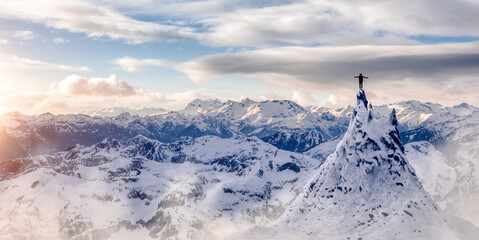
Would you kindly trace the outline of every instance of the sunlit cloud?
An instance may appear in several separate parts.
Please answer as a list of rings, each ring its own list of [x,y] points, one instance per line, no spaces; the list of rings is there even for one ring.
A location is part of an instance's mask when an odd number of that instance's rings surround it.
[[[465,83],[466,79],[476,79],[479,74],[479,42],[458,44],[441,44],[422,46],[414,45],[378,46],[312,47],[285,47],[235,53],[216,54],[198,58],[178,65],[176,69],[185,73],[191,81],[198,83],[204,82],[230,74],[242,74],[247,77],[255,78],[272,86],[299,91],[311,91],[337,93],[338,97],[328,103],[333,104],[342,104],[340,95],[354,94],[357,84],[352,77],[360,72],[372,76],[365,84],[370,89],[394,89],[394,91],[382,91],[378,96],[389,96],[379,101],[404,99],[429,96],[429,100],[446,103],[446,98],[442,99],[446,90],[451,95],[447,99],[452,102],[465,101],[465,95],[475,96],[475,87],[479,87],[479,82],[468,81],[469,87]],[[409,90],[413,85],[422,91],[429,91],[438,95],[423,94],[411,95]],[[459,90],[458,86],[465,87],[460,94],[452,89]],[[476,99],[467,98],[475,104],[479,103]],[[312,102],[311,99],[303,102]],[[464,82],[459,85],[458,81]]]
[[[60,64],[52,63],[34,59],[18,57],[18,56],[10,54],[0,54],[0,69],[9,70],[48,70],[71,71],[91,71],[91,69],[86,66],[82,66],[78,67]]]
[[[58,44],[62,43],[66,43],[70,42],[70,40],[62,38],[54,38],[52,41],[53,43]]]
[[[467,75],[477,75],[478,71],[477,66],[479,62],[479,42],[458,44],[414,45],[380,46],[371,45],[336,47],[282,47],[236,53],[229,53],[204,56],[178,65],[177,69],[183,72],[194,82],[200,82],[207,81],[213,78],[231,74],[247,74],[270,73],[293,76],[291,77],[302,81],[336,86],[349,80],[351,73],[358,73],[362,71],[376,75],[375,80],[371,79],[370,81],[387,80],[399,80],[412,77],[439,77],[433,80],[448,79],[450,74]]]
[[[478,10],[479,4],[473,1],[457,1],[453,2],[445,0],[436,1],[432,6],[428,0],[418,0],[404,5],[404,1],[387,1],[380,4],[372,0],[337,1],[332,0],[318,1],[313,0],[291,1],[217,1],[213,0],[193,1],[119,1],[102,0],[112,8],[123,9],[128,12],[153,16],[166,16],[191,25],[195,33],[194,38],[209,46],[245,46],[300,45],[322,44],[333,45],[390,44],[410,44],[418,43],[409,36],[472,36],[479,37],[476,27],[479,22]]]
[[[137,94],[137,90],[126,82],[126,81],[118,79],[115,74],[107,78],[93,78],[87,79],[87,78],[75,75],[70,75],[59,83],[59,91],[64,94],[75,95],[102,96],[129,96]]]
[[[240,74],[247,78],[257,79],[261,82],[274,87],[290,90],[293,95],[292,99],[304,105],[324,104],[330,106],[338,106],[349,103],[347,96],[353,95],[358,83],[351,77],[361,72],[372,77],[365,82],[368,89],[373,95],[370,99],[381,103],[418,98],[427,101],[435,101],[445,104],[449,101],[453,103],[469,101],[475,104],[479,104],[479,100],[475,98],[466,98],[467,94],[474,96],[474,86],[479,87],[479,83],[472,81],[468,81],[472,87],[464,92],[458,93],[458,86],[466,86],[457,82],[466,79],[477,79],[479,60],[479,42],[466,43],[423,45],[404,45],[386,46],[382,45],[311,47],[282,47],[232,53],[215,54],[197,58],[186,62],[178,63],[169,62],[162,59],[138,59],[126,58],[118,59],[114,62],[127,72],[139,71],[140,67],[149,66],[169,67],[184,73],[193,82],[199,84],[213,80],[220,81],[222,77],[234,74]],[[409,89],[412,85],[423,91],[427,85],[431,92],[441,95],[421,94],[411,95]],[[323,98],[313,97],[313,93],[322,93]],[[390,89],[395,91],[380,91],[381,88]],[[443,97],[448,91],[448,98]]]
[[[272,91],[268,93],[263,96],[261,96],[261,100],[292,100],[287,96],[285,96]]]
[[[101,77],[87,78],[75,75],[70,75],[60,82],[56,82],[47,88],[39,90],[16,90],[0,89],[0,114],[15,111],[19,111],[25,114],[40,114],[45,112],[49,112],[57,114],[78,113],[82,113],[101,110],[106,108],[121,107],[137,109],[140,108],[161,108],[177,110],[184,108],[190,102],[195,99],[210,99],[215,97],[215,94],[210,90],[202,88],[192,89],[187,89],[166,94],[157,92],[148,92],[147,90],[133,86],[126,81],[120,79],[114,75],[107,77]]]
[[[29,47],[46,46],[59,49],[71,48],[71,56],[87,62],[101,46],[105,53],[90,63],[100,71],[89,76],[110,72],[111,63],[119,70],[126,71],[130,79],[156,73],[142,70],[156,68],[169,68],[181,72],[199,87],[208,87],[210,92],[231,79],[230,75],[246,79],[256,91],[245,96],[268,99],[277,98],[294,100],[306,105],[314,103],[335,106],[349,103],[348,96],[357,89],[357,82],[351,77],[361,72],[371,77],[365,84],[373,102],[388,102],[413,98],[429,101],[446,102],[466,101],[478,105],[479,101],[473,91],[477,85],[479,49],[479,43],[433,44],[421,44],[421,38],[433,38],[450,37],[459,41],[472,41],[478,38],[479,6],[475,1],[438,1],[432,6],[429,1],[421,0],[408,3],[394,0],[380,3],[370,0],[336,1],[332,0],[320,1],[220,1],[212,0],[190,1],[163,1],[143,0],[139,1],[85,0],[62,1],[58,0],[26,0],[22,1],[7,1],[0,5],[0,18],[27,24],[16,31],[2,32],[0,44],[16,47],[16,41],[28,43]],[[95,82],[90,78],[80,77],[83,72],[93,70],[86,66],[71,66],[64,62],[51,62],[39,60],[44,53],[35,52],[35,58],[11,54],[0,54],[0,69],[13,71],[2,71],[1,79],[29,79],[28,73],[32,70],[42,70],[42,76],[33,74],[30,89],[56,82],[55,96],[62,94],[62,98],[51,99],[42,106],[57,106],[66,98],[95,98],[144,98],[153,81],[141,81],[147,85],[137,86],[115,78],[117,82],[107,82],[111,77],[98,77],[103,81]],[[180,48],[197,47],[197,43],[205,46],[224,47],[220,48],[199,47],[187,54],[174,50],[156,53],[166,46]],[[110,44],[83,42],[84,35],[95,41],[116,40],[140,45],[122,46],[116,43]],[[140,44],[148,42],[185,40],[172,45],[161,43]],[[66,71],[76,75],[62,81],[64,75],[57,71]],[[409,91],[411,87],[429,90],[427,94]],[[185,59],[186,55],[193,59],[183,62],[176,62],[170,59]],[[229,90],[234,91],[241,83],[233,82]],[[172,92],[171,85],[165,85],[165,92]],[[160,79],[162,76],[152,75],[147,79]],[[91,53],[77,55],[78,49]],[[69,59],[62,53],[56,53],[63,59]],[[186,54],[179,58],[170,54]],[[154,99],[169,99],[163,95]],[[46,26],[46,30],[33,24]],[[125,56],[133,53],[137,58]],[[66,47],[59,44],[70,42]],[[188,47],[181,46],[187,41]],[[28,84],[20,86],[26,89]],[[227,53],[214,54],[223,51]]]
[[[32,31],[26,30],[22,30],[24,31],[15,31],[13,34],[14,37],[23,40],[30,40],[34,39],[38,37],[38,34],[37,34]]]
[[[153,66],[156,67],[165,67],[174,68],[174,67],[176,63],[175,62],[163,59],[137,59],[129,57],[125,57],[117,59],[116,59],[112,62],[123,70],[129,72],[138,72],[143,67]]]
[[[305,91],[302,91],[294,90],[292,99],[299,104],[304,106],[317,105],[318,101],[311,96],[311,94]]]
[[[401,1],[389,1],[379,4],[372,0],[337,1],[332,0],[318,1],[313,0],[257,2],[251,1],[217,1],[213,0],[195,1],[112,1],[108,0],[96,1],[25,0],[4,2],[0,7],[0,17],[32,21],[50,27],[86,34],[91,37],[107,37],[113,39],[122,39],[130,43],[139,43],[155,41],[168,41],[182,39],[195,39],[207,46],[259,47],[285,45],[350,45],[373,44],[387,45],[406,44],[417,44],[418,39],[413,36],[428,36],[479,37],[476,27],[479,23],[479,4],[473,1],[457,1],[453,2],[445,0],[436,1],[432,4],[426,0],[419,0],[405,4]],[[160,22],[140,20],[133,17],[138,15],[166,19]]]
[[[188,28],[182,28],[174,26],[136,20],[104,6],[83,1],[37,0],[29,0],[25,1],[11,1],[3,2],[0,7],[0,17],[12,19],[22,19],[40,23],[53,28],[66,30],[73,32],[84,33],[91,37],[108,37],[112,39],[124,39],[131,43],[138,43],[150,41],[183,39],[192,36]]]
[[[479,4],[473,2],[459,1],[452,2],[444,0],[432,2],[426,0],[412,1],[405,5],[403,1],[389,1],[378,4],[377,1],[367,0],[341,1],[328,0],[324,1],[306,0],[308,1],[293,1],[286,4],[259,8],[242,8],[218,14],[198,20],[209,27],[207,31],[198,35],[200,41],[207,45],[218,46],[245,46],[298,45],[324,44],[329,45],[394,44],[414,44],[410,36],[424,35],[431,36],[474,36],[479,37],[476,27],[479,22]]]

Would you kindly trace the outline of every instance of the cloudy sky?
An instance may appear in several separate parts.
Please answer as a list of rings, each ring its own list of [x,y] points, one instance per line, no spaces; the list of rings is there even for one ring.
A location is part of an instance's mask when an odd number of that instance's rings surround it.
[[[295,1],[279,0],[264,1],[242,0],[128,0],[124,1],[102,0],[21,0],[11,1],[1,0],[0,9],[0,113],[15,111],[31,114],[46,112],[59,113],[85,112],[110,107],[160,107],[178,110],[195,98],[206,99],[214,98],[239,100],[248,97],[256,100],[277,99],[290,99],[304,105],[340,106],[352,103],[358,82],[352,77],[361,72],[370,77],[364,84],[370,98],[376,105],[413,99],[440,103],[448,106],[466,102],[479,107],[479,0],[473,0],[352,0],[348,1],[328,0]]]

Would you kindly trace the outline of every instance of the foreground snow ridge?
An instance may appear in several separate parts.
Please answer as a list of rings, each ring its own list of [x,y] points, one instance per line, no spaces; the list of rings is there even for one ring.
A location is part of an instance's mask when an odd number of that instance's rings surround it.
[[[336,149],[321,166],[316,174],[305,187],[303,192],[277,222],[270,228],[259,228],[237,235],[235,239],[427,239],[468,239],[467,232],[478,231],[470,224],[444,214],[423,188],[414,171],[406,159],[403,145],[400,140],[395,110],[388,117],[374,118],[372,107],[368,105],[365,93],[361,88],[357,95],[357,100],[348,130]],[[459,221],[464,228],[471,228],[466,231],[457,231]]]

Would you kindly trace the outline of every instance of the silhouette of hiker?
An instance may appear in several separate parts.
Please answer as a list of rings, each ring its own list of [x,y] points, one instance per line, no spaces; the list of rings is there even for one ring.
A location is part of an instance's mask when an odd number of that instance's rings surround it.
[[[368,79],[368,77],[363,76],[361,72],[359,75],[360,76],[356,76],[353,78],[358,78],[359,80],[359,88],[362,89],[363,87],[363,81],[365,78]]]

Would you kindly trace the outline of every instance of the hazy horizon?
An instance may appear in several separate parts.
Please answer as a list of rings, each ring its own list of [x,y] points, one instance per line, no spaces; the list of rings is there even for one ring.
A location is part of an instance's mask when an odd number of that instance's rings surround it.
[[[30,112],[26,111],[24,112],[16,110],[3,113],[0,114],[0,117],[5,116],[9,114],[17,112],[23,115],[32,116],[36,116],[48,113],[56,115],[71,114],[79,114],[96,115],[100,116],[102,112],[107,111],[120,110],[131,110],[135,111],[148,110],[165,110],[161,113],[167,113],[170,111],[176,112],[184,110],[188,105],[190,103],[197,100],[206,101],[213,101],[217,100],[225,103],[229,101],[240,102],[249,99],[258,103],[268,101],[281,101],[285,100],[294,102],[305,108],[313,107],[323,107],[329,109],[339,109],[347,107],[351,107],[354,105],[351,103],[339,106],[334,106],[310,105],[304,105],[297,102],[293,99],[252,99],[249,97],[244,97],[246,98],[235,100],[230,99],[206,98],[202,99],[198,98],[194,99],[187,103],[183,106],[179,106],[179,108],[171,109],[159,107],[152,106],[148,107],[141,106],[137,107],[124,107],[120,105],[117,106],[113,105],[109,107],[99,107],[91,109],[85,109],[81,111],[77,112],[60,111],[60,112],[51,111],[41,112]],[[421,103],[426,104],[438,104],[442,107],[459,107],[463,104],[467,104],[475,108],[476,106],[465,102],[456,104],[444,105],[439,103],[419,101]],[[414,99],[405,100],[396,102],[388,103],[377,104],[373,102],[370,103],[375,107],[391,105],[414,101],[418,101]]]

